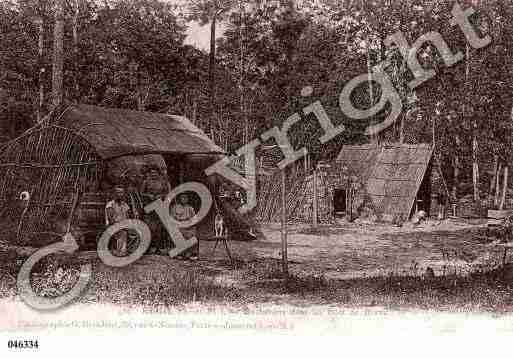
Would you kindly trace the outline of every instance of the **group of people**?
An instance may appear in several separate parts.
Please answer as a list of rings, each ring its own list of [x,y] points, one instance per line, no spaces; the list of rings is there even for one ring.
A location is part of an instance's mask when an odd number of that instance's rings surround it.
[[[155,211],[148,214],[142,214],[138,213],[136,208],[131,208],[128,203],[127,198],[127,190],[121,185],[114,186],[113,199],[107,202],[105,209],[105,218],[107,226],[132,218],[142,219],[150,228],[152,239],[148,254],[162,254],[166,255],[174,246],[173,242]],[[148,170],[146,178],[139,189],[139,192],[142,196],[144,205],[152,202],[158,199],[163,199],[171,192],[171,186],[165,176],[161,174],[158,168],[153,167]],[[196,212],[189,202],[189,198],[186,193],[182,193],[178,197],[176,201],[171,208],[171,215],[178,221],[186,221],[195,216]],[[114,248],[113,253],[118,256],[125,256],[129,251],[129,247],[130,232],[126,230],[120,230],[113,235]],[[198,243],[179,257],[183,259],[197,260],[199,253],[199,243]],[[182,234],[187,241],[196,238],[196,231],[194,227],[181,229]]]

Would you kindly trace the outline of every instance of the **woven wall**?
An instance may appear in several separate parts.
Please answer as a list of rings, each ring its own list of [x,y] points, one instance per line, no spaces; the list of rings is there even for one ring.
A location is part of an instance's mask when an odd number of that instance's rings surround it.
[[[79,192],[94,190],[98,188],[102,173],[102,166],[90,145],[79,136],[66,129],[55,126],[50,126],[29,131],[21,137],[5,145],[0,153],[0,207],[4,214],[2,221],[7,229],[9,238],[16,238],[20,240],[29,240],[44,232],[56,232],[60,226],[58,222],[66,221],[73,203],[75,194]],[[20,194],[23,190],[30,193],[30,201],[20,201]]]

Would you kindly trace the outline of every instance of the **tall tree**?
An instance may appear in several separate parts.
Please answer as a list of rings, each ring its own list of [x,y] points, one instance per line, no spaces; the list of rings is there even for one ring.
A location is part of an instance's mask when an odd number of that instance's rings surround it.
[[[210,42],[208,82],[210,101],[210,117],[206,125],[206,132],[212,136],[212,120],[217,117],[215,109],[215,100],[216,94],[215,90],[216,42],[216,32],[218,23],[222,20],[224,15],[228,13],[231,8],[234,4],[234,0],[193,0],[190,4],[190,10],[191,14],[190,19],[199,21],[200,25],[210,24]]]
[[[40,123],[42,119],[43,114],[44,98],[44,74],[45,70],[43,62],[44,50],[44,23],[43,16],[38,16],[36,20],[38,31],[38,80],[39,94],[37,110],[37,122]]]
[[[73,98],[75,101],[78,100],[79,94],[79,33],[78,35],[80,8],[80,0],[74,0],[73,5],[72,29],[73,43],[73,65],[74,69],[73,82]]]
[[[53,44],[53,59],[52,82],[52,105],[54,109],[62,103],[63,97],[63,76],[64,54],[64,0],[55,0],[54,13],[55,18]]]

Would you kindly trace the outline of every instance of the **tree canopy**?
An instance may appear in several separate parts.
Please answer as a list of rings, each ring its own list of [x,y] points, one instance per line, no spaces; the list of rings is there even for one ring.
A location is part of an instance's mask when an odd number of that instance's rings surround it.
[[[414,104],[424,115],[421,121],[408,119],[405,130],[415,134],[410,141],[431,142],[432,121],[436,120],[437,148],[443,161],[449,163],[456,150],[466,164],[470,163],[474,121],[478,125],[481,163],[489,163],[492,152],[499,154],[504,161],[509,161],[511,138],[512,76],[513,3],[503,0],[458,2],[464,7],[473,5],[478,13],[471,20],[481,32],[492,36],[492,44],[485,49],[471,50],[462,62],[447,68],[431,43],[419,50],[421,64],[436,69],[437,75],[412,93],[406,85],[413,77],[396,49],[385,46],[385,37],[401,30],[410,43],[429,31],[439,31],[453,51],[466,52],[465,39],[458,29],[449,25],[453,0],[426,0],[404,1],[298,0],[290,2],[247,0],[232,1],[200,0],[185,5],[159,0],[67,0],[65,11],[65,39],[64,82],[65,96],[69,101],[116,107],[182,114],[190,118],[200,127],[212,126],[212,136],[217,143],[232,151],[243,145],[243,132],[255,137],[317,100],[321,102],[334,123],[344,123],[349,130],[323,146],[317,141],[322,131],[313,116],[306,116],[305,121],[291,129],[292,142],[298,147],[307,144],[315,160],[331,159],[344,143],[366,142],[363,130],[368,123],[345,118],[339,109],[338,96],[348,81],[388,58],[392,63],[387,69],[405,104],[413,95],[419,100]],[[16,136],[35,123],[38,101],[40,67],[44,68],[43,85],[46,105],[50,102],[53,5],[52,0],[11,0],[0,3],[0,124],[4,141]],[[213,101],[209,88],[209,52],[185,44],[187,27],[191,19],[207,25],[212,19],[212,12],[218,12],[225,31],[217,36],[216,66],[214,74],[215,97]],[[354,93],[354,103],[364,109],[379,100],[380,87],[375,83],[360,86]],[[73,51],[72,20],[75,1],[79,5],[77,53]],[[42,19],[44,26],[44,54],[41,62],[38,57],[37,19]],[[381,136],[380,141],[398,141],[398,126],[394,125]],[[304,87],[312,87],[311,96],[300,96]],[[380,112],[368,121],[381,121],[386,114]],[[455,149],[455,135],[462,144]]]

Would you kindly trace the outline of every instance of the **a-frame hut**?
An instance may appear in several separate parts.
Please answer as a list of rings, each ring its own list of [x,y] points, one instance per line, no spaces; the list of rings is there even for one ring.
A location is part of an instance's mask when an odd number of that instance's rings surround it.
[[[335,161],[327,163],[320,163],[315,170],[307,173],[299,171],[287,176],[287,216],[290,221],[312,223],[315,212],[319,223],[331,223],[338,214],[347,214],[350,210],[353,217],[367,217],[386,222],[403,222],[409,219],[413,211],[422,209],[429,213],[431,197],[430,188],[432,148],[426,144],[388,144],[384,145],[367,144],[344,146]],[[259,202],[254,217],[263,222],[275,222],[279,220],[281,211],[280,198],[280,173],[276,172],[272,175],[260,178]]]

